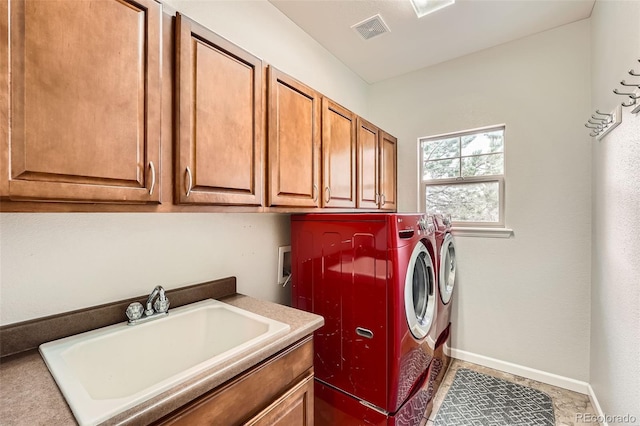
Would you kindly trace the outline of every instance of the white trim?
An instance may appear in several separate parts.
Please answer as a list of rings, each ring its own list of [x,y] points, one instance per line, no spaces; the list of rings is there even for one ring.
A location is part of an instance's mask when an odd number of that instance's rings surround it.
[[[505,215],[506,205],[505,196],[506,192],[505,187],[506,165],[506,124],[503,124],[456,132],[417,138],[417,156],[418,192],[417,197],[419,206],[418,211],[426,212],[426,191],[429,186],[451,186],[478,183],[476,184],[498,182],[498,202],[499,216],[498,221],[487,224],[487,226],[500,227],[504,227],[505,223]],[[457,138],[460,145],[461,143],[461,138],[467,135],[472,135],[493,131],[501,131],[503,139],[503,148],[502,152],[480,154],[476,155],[462,155],[461,145],[458,157],[445,158],[444,160],[459,159],[459,163],[458,176],[450,178],[432,179],[424,180],[424,161],[423,157],[424,153],[423,144],[447,138]],[[503,154],[503,166],[502,173],[498,175],[462,176],[463,158],[492,155],[495,154]],[[483,226],[485,224],[481,222],[477,223],[469,223],[470,226]],[[439,161],[444,159],[429,160],[432,161]]]
[[[422,149],[421,145],[420,138],[418,138],[416,154],[417,164],[417,171],[416,182],[417,186],[416,190],[417,202],[417,207],[418,207],[416,211],[421,212],[425,212],[424,199],[425,195],[423,194],[424,192],[422,180]]]
[[[460,131],[456,131],[434,135],[423,137],[419,137],[418,140],[419,142],[423,140],[427,141],[432,140],[443,139],[452,136],[463,136],[476,133],[480,133],[484,131],[502,128],[505,129],[506,127],[506,123],[498,124]]]
[[[588,388],[588,395],[592,406],[594,410],[596,415],[602,420],[601,426],[608,426],[608,423],[606,422],[606,418],[593,389],[591,385],[589,383]]]
[[[443,347],[443,351],[446,356],[453,357],[452,352],[452,350],[449,344],[450,339],[447,339],[444,343]]]
[[[513,229],[505,228],[493,228],[485,227],[487,228],[471,227],[454,227],[451,231],[453,236],[460,237],[473,237],[496,238],[510,238],[514,233]]]
[[[581,381],[535,369],[492,358],[453,348],[451,348],[451,356],[454,358],[481,365],[498,370],[534,380],[591,396],[590,391],[590,385],[586,382]]]

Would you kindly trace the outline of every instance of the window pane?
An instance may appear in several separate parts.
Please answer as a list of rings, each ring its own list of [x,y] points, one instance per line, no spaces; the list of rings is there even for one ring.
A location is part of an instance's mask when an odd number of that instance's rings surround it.
[[[486,182],[484,183],[468,183],[445,185],[426,185],[426,210],[428,214],[441,213],[443,214],[450,213],[453,221],[484,222],[499,222],[499,182]]]
[[[466,157],[462,157],[462,176],[466,177],[470,176],[499,175],[503,174],[504,154],[500,153],[498,154],[494,154]]]
[[[436,179],[458,177],[460,172],[460,158],[452,159],[432,161],[426,162],[424,168],[424,179]]]
[[[462,151],[462,156],[476,155],[483,154],[500,152],[504,152],[504,146],[503,129],[489,132],[471,135],[463,136],[461,141]]]
[[[446,158],[460,157],[459,144],[459,138],[454,138],[423,142],[423,159],[424,161],[441,159]]]

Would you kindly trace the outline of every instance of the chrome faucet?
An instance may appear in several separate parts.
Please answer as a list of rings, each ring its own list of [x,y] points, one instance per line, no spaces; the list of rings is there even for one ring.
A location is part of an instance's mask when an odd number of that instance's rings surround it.
[[[165,294],[165,289],[161,286],[156,286],[151,293],[148,298],[146,303],[145,312],[146,316],[150,316],[154,314],[154,307],[156,312],[161,313],[167,313],[169,305],[169,301]],[[155,303],[153,302],[155,298]]]
[[[128,325],[134,325],[167,315],[169,307],[169,300],[165,293],[163,286],[156,286],[147,299],[145,306],[138,302],[131,303],[126,310],[126,314],[129,319]]]

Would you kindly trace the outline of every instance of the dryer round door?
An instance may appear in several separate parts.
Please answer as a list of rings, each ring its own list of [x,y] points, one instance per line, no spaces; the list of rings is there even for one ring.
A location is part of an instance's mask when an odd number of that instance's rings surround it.
[[[440,254],[439,277],[439,287],[441,300],[444,304],[448,304],[453,293],[456,279],[456,256],[454,243],[451,234],[447,233],[443,242]]]
[[[434,285],[435,279],[433,261],[426,247],[422,242],[418,242],[413,250],[406,275],[404,296],[405,300],[405,310],[408,324],[410,331],[415,338],[420,339],[424,338],[428,333],[433,323],[435,311]]]

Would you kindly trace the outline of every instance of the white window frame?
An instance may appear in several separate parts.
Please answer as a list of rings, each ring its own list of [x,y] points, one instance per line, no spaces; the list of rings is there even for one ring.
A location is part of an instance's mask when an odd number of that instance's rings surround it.
[[[505,183],[506,161],[506,128],[505,124],[499,124],[485,127],[418,138],[417,148],[418,154],[418,174],[419,192],[418,199],[421,212],[426,212],[426,188],[430,185],[451,185],[475,183],[481,183],[498,182],[498,202],[499,218],[497,222],[485,222],[453,221],[452,225],[454,229],[465,230],[459,234],[471,236],[484,236],[486,231],[497,231],[491,236],[506,237],[511,235],[512,231],[505,228]],[[490,175],[423,180],[424,172],[423,168],[424,162],[422,157],[423,153],[422,144],[424,142],[455,137],[460,138],[467,135],[491,131],[502,130],[504,142],[503,147],[503,174],[499,175]],[[453,158],[464,158],[460,152],[460,157]]]

